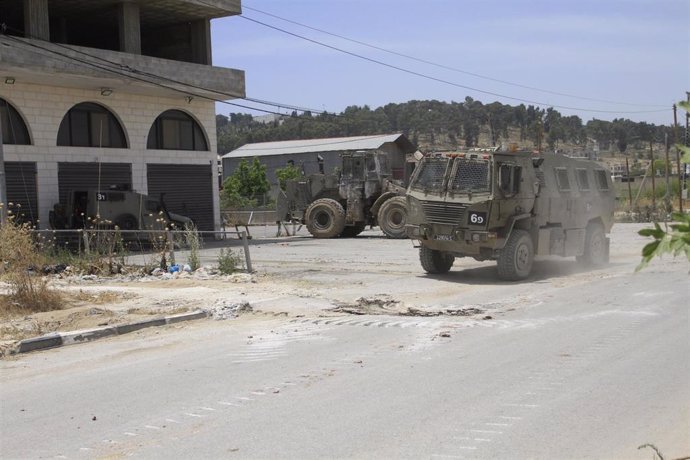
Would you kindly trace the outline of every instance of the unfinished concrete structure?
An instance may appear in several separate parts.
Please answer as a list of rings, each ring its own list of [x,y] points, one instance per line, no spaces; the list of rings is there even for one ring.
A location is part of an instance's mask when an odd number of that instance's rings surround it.
[[[7,27],[0,37],[0,101],[8,201],[21,204],[25,217],[43,228],[48,227],[48,213],[56,202],[64,202],[71,188],[105,188],[113,184],[124,185],[152,197],[164,193],[169,210],[192,217],[201,230],[212,230],[220,225],[217,181],[215,101],[245,97],[244,75],[242,71],[211,66],[210,19],[240,14],[240,0],[157,0],[135,1],[90,0],[0,0],[0,16]]]

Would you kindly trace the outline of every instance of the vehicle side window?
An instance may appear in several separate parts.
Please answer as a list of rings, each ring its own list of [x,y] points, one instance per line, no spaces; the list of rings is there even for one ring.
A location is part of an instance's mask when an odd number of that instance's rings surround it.
[[[579,189],[583,191],[589,191],[590,189],[588,171],[585,169],[576,169],[576,175]]]
[[[372,172],[376,170],[376,161],[374,156],[368,156],[367,155],[366,160],[367,171]]]
[[[364,169],[364,159],[362,158],[354,158],[353,161],[353,167],[352,174],[353,172],[353,177],[358,178],[359,178],[363,177]]]
[[[571,187],[569,181],[568,172],[566,168],[555,168],[557,183],[558,187],[560,191],[570,191]]]
[[[602,170],[598,169],[594,171],[598,189],[603,191],[608,190],[609,190],[609,184],[607,178],[607,174],[605,170]]]
[[[499,187],[505,197],[509,197],[518,194],[520,190],[521,174],[522,167],[510,164],[501,164],[499,167]]]
[[[353,161],[352,158],[343,158],[342,165],[342,173],[343,177],[352,177],[353,172],[352,169],[352,165]]]

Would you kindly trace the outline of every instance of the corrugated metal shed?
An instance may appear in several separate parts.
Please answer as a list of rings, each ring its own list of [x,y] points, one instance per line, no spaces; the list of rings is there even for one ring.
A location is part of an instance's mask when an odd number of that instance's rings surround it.
[[[376,149],[387,143],[398,142],[403,143],[400,150],[414,152],[415,148],[403,134],[395,134],[332,138],[270,142],[247,144],[224,155],[223,159],[297,154],[301,153],[358,150],[369,150]]]

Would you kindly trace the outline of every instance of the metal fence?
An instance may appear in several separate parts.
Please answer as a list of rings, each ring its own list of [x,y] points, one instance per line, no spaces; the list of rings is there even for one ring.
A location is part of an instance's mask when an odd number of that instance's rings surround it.
[[[40,241],[45,249],[64,249],[81,254],[88,254],[105,255],[114,251],[125,252],[131,257],[142,256],[152,253],[166,253],[174,261],[176,252],[187,251],[191,250],[188,231],[172,230],[124,230],[102,229],[78,229],[76,230],[34,230],[33,232]],[[213,249],[221,249],[233,245],[233,242],[238,242],[242,245],[244,267],[250,274],[253,270],[248,241],[250,237],[247,231],[224,231],[196,231],[200,244],[200,250]]]

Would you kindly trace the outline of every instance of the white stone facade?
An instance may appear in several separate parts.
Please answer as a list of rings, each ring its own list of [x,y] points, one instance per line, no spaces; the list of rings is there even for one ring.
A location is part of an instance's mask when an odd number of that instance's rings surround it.
[[[71,162],[131,163],[133,189],[142,193],[148,193],[146,163],[211,165],[212,177],[217,177],[215,103],[198,97],[189,100],[183,93],[172,97],[160,97],[126,93],[122,88],[116,90],[109,96],[102,96],[98,89],[80,89],[23,83],[18,79],[14,84],[5,84],[0,80],[0,98],[4,99],[16,109],[24,120],[29,131],[31,145],[4,144],[4,161],[28,161],[37,163],[38,202],[40,229],[48,228],[48,214],[58,199],[58,162]],[[83,102],[97,103],[111,111],[121,124],[129,147],[125,149],[57,146],[58,129],[63,118],[72,107]],[[203,129],[210,151],[166,150],[150,150],[146,148],[149,131],[156,118],[164,112],[173,109],[183,111],[197,121]],[[211,181],[215,230],[220,228],[219,197],[216,181]]]

